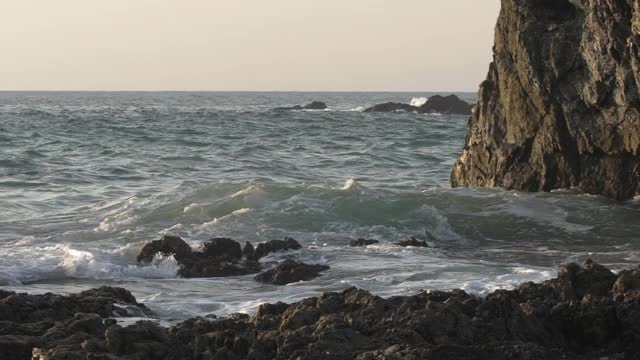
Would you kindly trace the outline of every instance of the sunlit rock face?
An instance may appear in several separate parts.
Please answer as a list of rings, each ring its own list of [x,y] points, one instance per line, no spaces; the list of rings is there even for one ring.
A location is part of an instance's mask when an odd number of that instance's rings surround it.
[[[497,187],[526,191],[549,191],[553,189],[574,187],[588,193],[600,194],[617,199],[627,199],[640,193],[640,98],[638,89],[640,85],[640,3],[636,0],[503,0],[495,34],[494,59],[487,78],[480,87],[478,104],[470,120],[469,131],[464,149],[452,172],[452,186],[457,187]]]

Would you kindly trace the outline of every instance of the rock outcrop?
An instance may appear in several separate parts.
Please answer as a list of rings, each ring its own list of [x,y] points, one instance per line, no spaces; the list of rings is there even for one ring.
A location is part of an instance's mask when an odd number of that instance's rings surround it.
[[[572,264],[561,267],[559,277],[538,284],[525,283],[513,290],[498,290],[483,298],[468,294],[463,291],[424,291],[412,296],[398,296],[385,299],[355,288],[327,293],[291,304],[278,303],[260,305],[255,315],[234,314],[227,318],[195,318],[166,329],[147,321],[124,327],[98,313],[90,314],[65,312],[48,322],[32,323],[30,319],[17,320],[0,310],[0,357],[7,360],[32,358],[42,360],[73,359],[136,359],[140,360],[215,359],[281,359],[428,360],[469,359],[474,360],[577,359],[640,359],[640,284],[635,280],[640,270],[636,269],[616,275],[604,267],[589,261],[583,266]],[[0,293],[0,304],[21,302],[11,294]]]
[[[274,268],[259,274],[253,278],[257,281],[263,283],[278,285],[285,285],[302,281],[309,281],[321,275],[319,273],[330,269],[330,267],[325,265],[311,265],[292,260],[286,260]]]
[[[353,247],[365,247],[371,245],[377,244],[380,242],[377,240],[365,239],[361,238],[359,239],[353,240],[350,242],[350,246]]]
[[[295,239],[287,238],[283,240],[273,240],[258,244],[255,249],[249,241],[242,247],[239,242],[226,238],[215,238],[204,243],[200,251],[192,251],[191,247],[181,238],[172,236],[164,236],[159,240],[150,242],[144,245],[136,259],[143,264],[152,262],[157,254],[168,256],[173,255],[180,266],[178,275],[187,278],[221,277],[246,275],[258,273],[262,270],[259,259],[273,252],[302,249],[302,247]]]
[[[421,114],[430,113],[468,115],[472,114],[472,106],[468,103],[462,100],[455,95],[444,96],[437,95],[430,97],[422,106],[415,106],[410,104],[391,102],[380,104],[378,104],[364,110],[365,113],[384,112],[395,112],[399,111],[414,112]]]
[[[324,110],[328,108],[326,104],[326,103],[318,101],[313,101],[313,102],[306,105],[305,106],[297,105],[290,107],[279,107],[274,109],[274,111],[291,111],[312,110]]]
[[[409,239],[401,241],[396,244],[397,245],[404,247],[429,247],[428,242],[427,244],[426,240],[420,241],[413,237],[409,238]]]
[[[487,80],[481,83],[477,107],[469,122],[469,132],[463,152],[453,169],[452,182],[453,187],[497,187],[525,191],[548,191],[553,189],[575,187],[587,193],[600,194],[617,199],[628,199],[640,192],[640,3],[636,0],[502,0],[502,6],[495,32],[494,60],[490,67]]]

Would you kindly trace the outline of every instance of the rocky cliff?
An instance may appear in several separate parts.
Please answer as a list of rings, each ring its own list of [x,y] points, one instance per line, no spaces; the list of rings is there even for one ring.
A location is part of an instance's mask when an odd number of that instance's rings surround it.
[[[498,187],[527,191],[548,191],[553,189],[575,187],[587,193],[601,194],[618,199],[626,199],[640,193],[640,0],[502,0],[502,8],[495,31],[494,61],[490,66],[488,77],[480,86],[478,103],[469,123],[470,130],[464,150],[452,171],[453,187]]]

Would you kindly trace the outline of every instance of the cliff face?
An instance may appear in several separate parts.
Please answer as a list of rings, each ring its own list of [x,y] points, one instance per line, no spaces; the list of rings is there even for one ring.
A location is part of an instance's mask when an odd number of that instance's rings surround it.
[[[526,191],[547,191],[558,188],[576,187],[585,192],[604,195],[618,199],[630,198],[640,192],[640,0],[502,0],[502,8],[495,31],[494,61],[490,66],[488,77],[480,86],[478,105],[468,124],[470,129],[464,150],[452,172],[452,187],[497,187]]]

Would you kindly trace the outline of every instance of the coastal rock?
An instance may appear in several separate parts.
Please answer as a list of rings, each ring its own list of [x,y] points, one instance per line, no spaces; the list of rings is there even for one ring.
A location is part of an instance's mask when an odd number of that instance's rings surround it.
[[[278,285],[285,285],[301,281],[309,281],[321,275],[319,273],[330,269],[330,266],[320,265],[311,265],[291,260],[286,260],[274,268],[256,275],[254,279],[259,282],[264,283]]]
[[[166,256],[173,255],[180,266],[177,275],[187,278],[221,277],[238,276],[258,273],[262,269],[253,257],[243,258],[244,254],[241,244],[234,240],[225,238],[215,238],[204,243],[201,251],[192,251],[188,244],[178,237],[165,236],[160,240],[151,242],[144,246],[137,258],[139,262],[146,263],[150,262],[158,252]]]
[[[591,194],[600,194],[616,199],[629,199],[640,192],[640,2],[633,0],[607,1],[581,0],[503,0],[495,35],[494,57],[487,79],[481,84],[476,111],[471,117],[465,147],[452,172],[452,186],[457,187],[497,187],[525,191],[547,191],[560,188],[575,188]]]
[[[11,354],[9,349],[16,349],[24,355],[29,347],[34,346],[35,359],[128,359],[151,360],[204,359],[356,359],[365,360],[394,359],[474,359],[478,360],[511,359],[637,359],[640,348],[640,301],[629,301],[629,296],[636,290],[634,270],[615,276],[607,269],[589,260],[584,266],[573,264],[563,266],[558,278],[539,283],[525,283],[512,290],[497,290],[483,298],[460,291],[423,291],[413,296],[397,296],[385,299],[355,288],[327,293],[291,304],[262,304],[253,316],[234,314],[226,318],[193,318],[166,329],[149,322],[140,322],[127,327],[122,327],[96,315],[78,314],[56,324],[48,337],[43,337],[41,328],[33,327],[30,336],[23,335],[27,328],[9,327],[0,322],[0,329],[10,329],[0,333],[0,354]],[[11,360],[29,358],[31,352],[26,356],[3,357]]]
[[[470,115],[472,112],[472,106],[468,103],[462,100],[455,95],[450,95],[445,97],[438,95],[434,95],[427,100],[422,106],[414,106],[410,104],[391,102],[380,104],[378,104],[364,110],[365,113],[382,112],[394,112],[398,111],[415,112],[422,114],[427,113],[453,114],[462,115]]]
[[[255,250],[254,255],[254,259],[257,260],[264,257],[270,253],[282,251],[295,250],[303,249],[299,242],[292,238],[287,237],[283,240],[273,240],[258,244]]]
[[[404,247],[429,247],[428,243],[425,240],[421,241],[417,240],[415,237],[411,237],[411,238],[397,243],[395,244]]]
[[[328,108],[326,104],[326,103],[318,101],[312,101],[314,102],[308,104],[304,106],[298,105],[290,107],[280,107],[273,109],[276,111],[291,111],[312,110],[324,110]]]
[[[361,239],[353,240],[350,243],[351,248],[352,247],[367,247],[365,246],[376,244],[380,242],[377,240],[372,240],[360,238]]]
[[[173,236],[164,235],[160,240],[154,241],[144,245],[137,257],[137,262],[144,262],[148,263],[152,261],[155,256],[159,253],[165,256],[173,255],[177,261],[190,257],[192,253],[192,249],[182,238]]]

